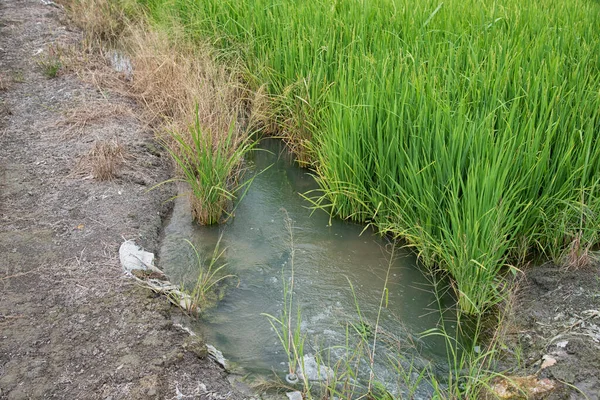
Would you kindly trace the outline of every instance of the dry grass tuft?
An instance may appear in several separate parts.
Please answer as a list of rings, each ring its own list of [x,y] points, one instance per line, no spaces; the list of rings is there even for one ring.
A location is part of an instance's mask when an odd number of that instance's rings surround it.
[[[591,251],[592,245],[589,241],[587,245],[582,245],[582,235],[580,231],[574,238],[564,256],[562,264],[568,269],[578,269],[591,267],[598,262],[598,257]]]
[[[105,0],[59,0],[59,2],[67,7],[70,12],[70,16],[77,25],[84,28],[85,38],[85,44],[90,47],[102,48],[105,42],[115,44],[121,37],[126,29],[130,19],[131,19],[137,14],[138,10],[135,0],[119,0],[115,1]]]
[[[111,180],[115,178],[119,167],[125,160],[125,151],[121,144],[117,141],[96,141],[88,156],[91,163],[92,174],[95,179],[102,181]]]
[[[241,91],[234,76],[223,67],[217,65],[214,61],[212,51],[209,46],[198,46],[189,44],[184,40],[179,40],[168,37],[165,33],[150,30],[142,26],[138,26],[125,41],[133,66],[133,76],[131,88],[131,94],[144,103],[154,118],[162,120],[168,129],[180,132],[186,131],[195,120],[196,106],[202,130],[208,132],[215,138],[226,136],[232,123],[242,114],[243,105]],[[239,131],[238,136],[244,136],[243,132]],[[178,51],[173,51],[174,46]]]
[[[77,165],[74,175],[90,177],[100,181],[107,181],[112,180],[118,176],[118,172],[121,166],[125,163],[127,156],[125,149],[118,140],[114,139],[109,141],[101,140],[95,141],[93,146],[86,156],[81,158]]]
[[[85,128],[94,123],[101,122],[108,118],[118,116],[137,117],[131,108],[124,105],[106,101],[91,101],[75,108],[70,109],[64,113],[65,119],[59,122],[60,125],[68,127],[63,133],[63,137],[68,138],[79,137],[83,132]]]

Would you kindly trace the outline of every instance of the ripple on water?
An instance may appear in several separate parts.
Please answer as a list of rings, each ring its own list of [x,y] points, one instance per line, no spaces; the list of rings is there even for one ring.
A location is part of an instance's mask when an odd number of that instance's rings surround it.
[[[191,221],[186,196],[178,198],[170,221],[165,230],[165,237],[160,253],[161,265],[172,278],[184,283],[195,281],[195,269],[190,266],[191,250],[181,239],[190,239],[206,258],[211,255],[220,235],[225,249],[224,261],[228,263],[227,272],[237,275],[240,284],[230,288],[217,306],[207,311],[195,327],[230,359],[249,370],[287,372],[286,359],[276,335],[263,313],[280,316],[283,305],[283,278],[290,283],[292,261],[288,235],[284,221],[283,207],[293,221],[295,257],[294,262],[294,301],[301,311],[301,331],[309,335],[308,342],[312,349],[345,344],[347,327],[352,332],[359,323],[357,303],[363,320],[369,325],[375,326],[388,266],[390,270],[388,283],[387,308],[382,309],[379,328],[380,337],[408,354],[414,351],[409,344],[415,342],[420,349],[419,362],[442,362],[445,352],[442,341],[418,342],[417,334],[437,325],[439,314],[431,311],[435,300],[428,281],[419,270],[414,255],[402,250],[395,249],[395,259],[390,263],[389,247],[385,240],[368,230],[362,234],[363,226],[337,220],[330,221],[328,216],[321,212],[312,213],[298,192],[317,188],[312,178],[306,171],[289,164],[284,157],[277,157],[282,148],[278,142],[270,140],[264,146],[272,152],[257,152],[252,161],[257,171],[273,163],[271,168],[256,177],[242,202],[238,205],[234,220],[219,227],[199,227]],[[383,364],[376,366],[377,373],[395,382],[394,371]],[[330,354],[342,356],[344,351],[337,349]]]

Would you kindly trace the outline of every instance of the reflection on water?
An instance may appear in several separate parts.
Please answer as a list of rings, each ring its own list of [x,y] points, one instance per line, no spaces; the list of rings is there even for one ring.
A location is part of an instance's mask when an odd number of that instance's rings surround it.
[[[189,247],[182,239],[190,239],[207,258],[211,255],[219,236],[223,235],[221,246],[226,247],[224,261],[228,263],[227,272],[239,277],[239,285],[229,289],[221,302],[203,315],[194,328],[198,330],[228,358],[249,371],[285,373],[287,360],[275,333],[262,313],[280,316],[283,305],[283,279],[290,279],[290,258],[289,237],[284,220],[287,212],[292,220],[295,246],[295,267],[294,298],[301,307],[303,332],[309,335],[308,341],[323,346],[344,344],[347,322],[358,321],[355,302],[348,281],[352,282],[363,317],[371,322],[376,320],[387,270],[390,260],[389,243],[369,230],[361,234],[363,226],[329,218],[324,212],[310,212],[309,203],[299,195],[317,186],[307,171],[291,165],[277,140],[265,140],[261,147],[270,150],[255,153],[251,162],[253,170],[260,171],[272,164],[269,169],[258,175],[229,223],[218,227],[201,227],[191,221],[189,207],[185,196],[178,199],[166,231],[160,254],[161,266],[174,282],[190,282],[195,280],[193,256]],[[442,342],[416,340],[414,336],[437,325],[439,314],[428,281],[418,269],[414,255],[396,248],[389,275],[388,307],[381,314],[381,331],[410,353],[410,343],[417,344],[422,362],[440,362],[445,353]],[[380,373],[393,379],[393,371],[385,372],[385,366],[380,366]]]

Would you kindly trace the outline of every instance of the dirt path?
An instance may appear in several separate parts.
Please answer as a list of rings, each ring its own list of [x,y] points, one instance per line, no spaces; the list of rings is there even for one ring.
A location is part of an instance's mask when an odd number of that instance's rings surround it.
[[[516,294],[514,314],[508,323],[510,331],[508,349],[514,357],[509,357],[516,374],[522,376],[528,375],[540,378],[548,378],[559,384],[558,389],[548,394],[547,399],[581,399],[596,400],[600,399],[600,267],[597,263],[580,269],[559,268],[551,264],[547,264],[526,270],[526,280]]]
[[[163,217],[169,211],[163,202],[170,197],[172,188],[147,192],[148,188],[168,177],[168,164],[153,143],[153,135],[136,116],[137,110],[132,102],[114,93],[103,91],[81,81],[72,73],[60,73],[56,78],[41,64],[52,46],[77,43],[81,35],[66,28],[64,11],[50,2],[35,0],[2,0],[0,8],[0,398],[19,399],[48,397],[69,399],[178,398],[242,398],[229,384],[225,373],[213,362],[190,351],[189,335],[173,325],[170,314],[179,311],[170,307],[166,300],[138,287],[122,273],[118,259],[118,248],[123,239],[133,239],[150,251],[156,251]],[[93,180],[91,166],[95,162],[90,150],[117,144],[127,156],[117,169],[115,179],[108,181]],[[99,113],[103,109],[120,112]]]

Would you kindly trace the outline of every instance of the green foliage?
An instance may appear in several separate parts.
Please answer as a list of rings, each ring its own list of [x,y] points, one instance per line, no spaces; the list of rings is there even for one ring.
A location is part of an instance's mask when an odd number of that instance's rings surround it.
[[[210,225],[220,222],[224,214],[228,215],[237,192],[252,181],[250,180],[239,186],[239,179],[243,171],[241,167],[245,155],[254,148],[254,143],[247,138],[237,136],[233,121],[229,130],[221,136],[217,133],[203,130],[197,112],[194,125],[190,126],[188,134],[170,132],[172,141],[166,141],[166,146],[173,159],[178,166],[181,177],[173,180],[187,183],[191,192],[192,217],[202,225]]]
[[[426,265],[451,272],[462,311],[479,314],[493,306],[503,285],[499,274],[530,250],[542,251],[557,260],[572,250],[580,255],[598,240],[600,144],[596,137],[600,127],[600,66],[597,56],[600,52],[600,4],[584,0],[557,0],[486,2],[475,0],[460,1],[350,0],[324,1],[142,0],[155,22],[168,26],[174,19],[183,25],[189,38],[210,37],[216,47],[239,53],[256,82],[264,83],[273,100],[274,118],[291,142],[300,137],[298,147],[309,151],[324,195],[314,201],[339,216],[372,223],[413,246]]]
[[[223,275],[222,270],[228,265],[224,263],[220,264],[220,260],[225,251],[220,249],[221,238],[219,238],[212,255],[208,263],[204,262],[195,246],[189,240],[185,240],[191,247],[194,253],[194,260],[196,264],[198,272],[198,276],[194,285],[190,288],[182,287],[180,291],[171,293],[170,296],[174,296],[173,302],[179,305],[192,315],[198,315],[205,306],[210,303],[210,297],[214,295],[215,286],[227,279],[235,276],[230,274]]]
[[[62,63],[60,61],[56,60],[49,60],[41,62],[40,61],[40,65],[45,76],[49,78],[55,78],[57,77],[59,72],[62,67]]]
[[[42,70],[43,74],[49,79],[56,78],[63,67],[62,57],[59,49],[53,46],[47,47],[47,49],[45,54],[38,60],[38,64]]]

